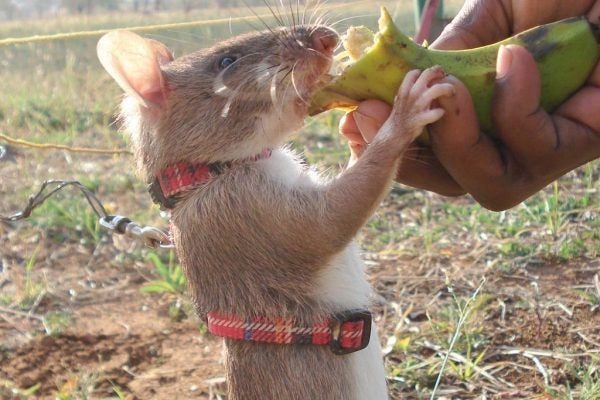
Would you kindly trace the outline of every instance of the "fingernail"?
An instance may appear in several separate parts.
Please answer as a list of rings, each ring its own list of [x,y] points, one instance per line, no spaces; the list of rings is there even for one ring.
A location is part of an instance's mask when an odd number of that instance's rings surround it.
[[[378,120],[370,116],[361,113],[357,111],[354,112],[354,117],[356,124],[360,131],[363,137],[367,143],[371,143],[373,139],[376,135],[381,125]]]
[[[506,77],[509,72],[512,65],[513,57],[512,51],[505,45],[501,45],[498,52],[497,60],[497,64],[496,68],[497,72],[496,76],[496,80],[500,80]]]

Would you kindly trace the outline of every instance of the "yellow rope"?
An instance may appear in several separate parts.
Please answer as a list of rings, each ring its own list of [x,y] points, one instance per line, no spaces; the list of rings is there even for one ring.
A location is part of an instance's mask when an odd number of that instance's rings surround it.
[[[98,149],[75,147],[57,144],[42,144],[29,142],[24,140],[11,138],[5,135],[0,134],[0,139],[10,144],[23,147],[27,147],[36,149],[53,150],[64,150],[73,153],[96,154],[102,154],[107,155],[120,154],[129,155],[132,153],[130,151],[122,149],[108,150],[110,149]]]
[[[189,22],[131,27],[126,29],[137,32],[147,32],[160,30],[177,29],[181,29],[195,27],[216,25],[226,23],[252,21],[275,17],[271,14],[266,14],[232,18],[227,18]],[[75,32],[71,33],[63,33],[47,35],[38,35],[27,37],[0,39],[0,47],[62,40],[79,39],[99,36],[107,33],[115,29],[102,29],[100,30]],[[101,154],[132,154],[128,150],[118,149],[114,150],[73,147],[59,144],[41,144],[13,138],[0,134],[0,139],[10,144],[37,149],[43,149],[62,150],[74,153]],[[352,5],[357,5],[363,3],[371,3],[371,0],[361,0],[351,3],[344,3],[323,7],[321,11],[326,11],[341,8],[346,8]],[[289,17],[290,13],[277,14],[278,18],[285,17]]]
[[[100,29],[102,30],[76,32],[70,33],[63,33],[48,35],[37,35],[28,37],[4,39],[0,40],[0,46],[6,46],[54,41],[62,40],[79,39],[100,36],[115,29]],[[225,23],[231,21],[242,21],[255,19],[258,17],[241,17],[239,18],[210,20],[190,22],[177,23],[157,25],[152,25],[127,28],[125,29],[137,32],[144,32],[160,30],[175,29],[179,29]]]
[[[152,25],[123,28],[135,32],[147,32],[160,30],[177,29],[216,25],[226,23],[235,22],[254,21],[266,18],[272,18],[273,14],[266,14],[262,15],[255,15],[242,17],[207,20],[177,23]],[[37,35],[27,37],[0,39],[0,47],[62,40],[79,39],[100,36],[116,29],[102,29],[100,30],[75,32],[69,33],[63,33],[47,35]],[[363,0],[350,3],[344,3],[322,7],[323,12],[339,8],[345,8],[362,3],[373,3],[368,0]],[[291,13],[281,13],[282,17],[288,17]],[[280,17],[278,13],[276,17]]]

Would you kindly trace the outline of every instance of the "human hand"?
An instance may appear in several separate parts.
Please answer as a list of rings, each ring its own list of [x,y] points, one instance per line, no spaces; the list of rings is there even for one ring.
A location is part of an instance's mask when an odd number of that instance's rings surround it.
[[[575,16],[587,16],[591,23],[600,23],[600,0],[579,0],[575,1],[547,0],[542,1],[536,0],[466,0],[460,12],[444,30],[440,37],[431,46],[435,48],[453,50],[479,47],[485,45],[497,42],[536,26]]]
[[[412,142],[405,151],[398,168],[396,180],[410,186],[431,191],[448,196],[457,196],[465,193],[463,189],[457,184],[440,163],[433,152],[431,147],[421,145],[417,142]],[[363,153],[379,132],[383,125],[390,115],[392,107],[383,101],[377,100],[368,100],[361,103],[356,110],[345,115],[340,122],[340,133],[348,139],[351,152],[350,164],[352,165]]]
[[[510,46],[500,51],[498,63],[499,70],[494,107],[494,121],[499,130],[499,143],[480,133],[469,94],[463,85],[451,77],[445,78],[456,86],[457,92],[453,98],[442,99],[439,104],[447,110],[445,117],[430,129],[431,147],[427,148],[414,144],[408,155],[400,166],[397,179],[402,183],[447,195],[459,195],[468,192],[485,207],[496,210],[512,207],[560,176],[574,168],[600,156],[600,113],[594,111],[594,104],[600,104],[600,66],[596,69],[585,86],[551,116],[539,109],[539,74],[531,56],[522,47]],[[521,0],[468,0],[457,17],[432,46],[439,48],[454,49],[476,47],[498,41],[533,26],[572,16],[587,14],[591,21],[600,22],[600,1],[583,0],[576,2]],[[341,132],[349,138],[354,156],[359,156],[366,143],[370,142],[389,113],[390,107],[382,102],[373,100],[362,103],[356,112],[347,116],[340,125]]]
[[[493,113],[499,141],[480,133],[469,94],[463,85],[456,83],[457,95],[451,99],[440,99],[440,104],[446,111],[446,116],[429,130],[433,152],[455,181],[485,207],[494,210],[507,209],[517,204],[569,171],[600,156],[600,65],[596,67],[586,85],[550,115],[539,107],[540,91],[540,77],[533,58],[523,47],[507,46],[499,51]],[[587,15],[590,20],[600,23],[600,0],[574,2],[522,0],[503,1],[469,0],[459,15],[434,44],[437,48],[453,48],[476,47],[495,42],[534,26],[577,15]],[[450,76],[448,81],[456,81]]]

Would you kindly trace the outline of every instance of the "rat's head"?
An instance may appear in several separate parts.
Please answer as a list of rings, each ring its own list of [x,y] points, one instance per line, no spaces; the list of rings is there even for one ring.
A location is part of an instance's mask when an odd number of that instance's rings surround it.
[[[169,50],[162,44],[127,31],[114,31],[103,37],[98,44],[98,55],[105,68],[126,93],[121,112],[126,129],[131,133],[138,164],[144,176],[149,177],[168,165],[179,161],[198,162],[228,161],[248,157],[259,153],[262,149],[279,145],[293,131],[300,127],[307,114],[308,98],[323,82],[330,67],[333,53],[338,41],[336,33],[325,26],[297,26],[241,35],[202,50],[174,60]]]

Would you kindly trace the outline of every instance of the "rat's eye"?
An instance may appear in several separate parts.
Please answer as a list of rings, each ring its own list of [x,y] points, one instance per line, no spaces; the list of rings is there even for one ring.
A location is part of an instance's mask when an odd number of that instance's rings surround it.
[[[219,69],[223,70],[230,66],[236,61],[236,57],[227,55],[221,58],[218,63],[219,67]]]

